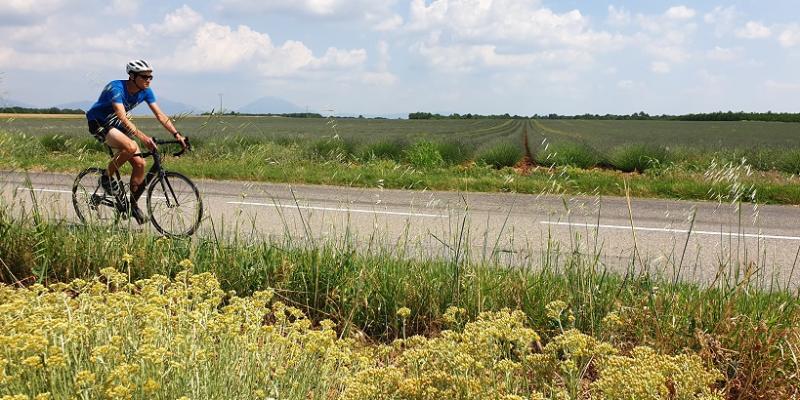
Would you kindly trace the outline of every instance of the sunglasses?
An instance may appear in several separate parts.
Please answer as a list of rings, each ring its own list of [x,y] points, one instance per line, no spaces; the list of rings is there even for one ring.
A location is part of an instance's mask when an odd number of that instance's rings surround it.
[[[149,75],[137,74],[137,76],[147,81],[149,81],[153,80],[153,75]]]

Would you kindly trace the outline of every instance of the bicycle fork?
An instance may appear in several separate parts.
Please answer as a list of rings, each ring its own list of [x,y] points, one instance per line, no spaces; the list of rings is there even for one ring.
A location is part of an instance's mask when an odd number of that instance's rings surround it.
[[[167,208],[174,208],[179,206],[177,197],[171,185],[166,177],[166,172],[161,167],[161,157],[154,153],[154,163],[146,175],[142,185],[142,189],[148,187],[151,183],[153,179],[158,179],[166,198]]]

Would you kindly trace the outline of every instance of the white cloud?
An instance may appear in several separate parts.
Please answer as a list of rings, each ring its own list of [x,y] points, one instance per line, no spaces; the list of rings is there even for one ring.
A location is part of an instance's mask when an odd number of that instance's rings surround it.
[[[230,27],[209,22],[202,25],[194,34],[190,45],[184,49],[182,45],[170,62],[171,67],[193,71],[212,71],[229,70],[243,62],[252,60],[255,56],[269,50],[272,46],[269,36],[255,31],[247,26],[241,25],[234,29]]]
[[[656,61],[651,63],[651,71],[656,72],[654,73],[665,74],[671,72],[671,67],[668,63],[659,61]]]
[[[202,16],[187,5],[183,5],[182,7],[170,13],[165,16],[162,24],[154,27],[154,30],[166,34],[175,34],[184,33],[192,30],[202,23],[204,19]]]
[[[710,86],[717,85],[724,82],[724,77],[710,72],[707,70],[703,69],[698,72],[699,77],[705,84]]]
[[[800,44],[800,26],[794,24],[784,29],[782,33],[779,35],[778,39],[780,43],[783,47],[793,47]]]
[[[672,7],[667,10],[665,14],[667,18],[681,20],[689,19],[693,18],[696,14],[695,10],[685,7],[687,6],[678,6]]]
[[[295,75],[298,71],[311,65],[314,61],[313,52],[302,43],[297,41],[287,41],[281,47],[265,49],[265,57],[259,62],[258,67],[259,72],[265,76],[270,77],[285,77]]]
[[[734,49],[724,48],[717,46],[715,48],[707,52],[707,56],[710,60],[719,61],[732,61],[741,58],[741,49]]]
[[[631,20],[631,16],[630,12],[624,9],[618,9],[611,4],[608,8],[608,14],[607,21],[610,25],[619,26],[624,26],[630,24]]]
[[[390,9],[397,0],[296,0],[292,1],[280,0],[223,0],[219,7],[222,11],[232,13],[244,13],[249,14],[267,12],[281,12],[324,18],[365,21],[379,26],[388,19],[394,19],[394,14]]]
[[[378,41],[378,64],[379,68],[384,69],[384,70],[388,68],[390,59],[389,44],[385,41]]]
[[[637,14],[635,19],[642,30],[634,35],[636,44],[646,53],[654,59],[651,63],[651,71],[658,73],[666,73],[671,71],[671,65],[688,62],[692,57],[691,45],[694,37],[697,33],[697,23],[692,20],[695,11],[682,6],[671,8],[659,15],[651,15]]]
[[[384,19],[379,21],[378,23],[374,24],[373,29],[380,31],[390,31],[398,29],[402,26],[404,21],[402,17],[398,15],[394,14]]]
[[[705,23],[714,26],[714,32],[716,37],[721,37],[731,32],[735,29],[736,21],[739,18],[740,14],[735,6],[723,7],[717,6],[710,12],[705,14],[703,19]]]
[[[119,29],[113,32],[88,37],[81,41],[82,46],[89,49],[99,51],[105,51],[113,53],[127,53],[129,49],[136,48],[140,50],[146,50],[149,46],[150,33],[147,28],[140,24],[136,24],[126,29]]]
[[[385,41],[379,41],[377,45],[378,53],[376,66],[374,71],[366,72],[361,77],[362,82],[372,85],[383,86],[393,85],[398,80],[397,76],[389,71],[390,61],[389,44]]]
[[[334,67],[337,68],[348,68],[357,66],[363,64],[368,57],[365,49],[342,50],[335,48],[328,48],[324,56],[318,60],[314,60],[313,65],[318,68]]]
[[[73,68],[86,69],[113,67],[117,69],[130,58],[144,58],[153,63],[159,70],[190,72],[230,72],[260,74],[270,77],[324,77],[336,73],[363,72],[368,53],[363,49],[346,49],[331,46],[323,54],[315,56],[312,50],[300,41],[288,40],[281,44],[274,44],[269,35],[246,25],[230,26],[209,21],[190,7],[185,5],[168,13],[161,21],[146,25],[141,24],[121,25],[117,30],[96,32],[83,29],[64,29],[64,20],[71,19],[75,27],[92,26],[79,15],[58,15],[27,26],[0,26],[0,34],[5,40],[0,45],[0,68],[9,69],[52,70],[52,60],[57,59],[61,70]],[[99,13],[105,12],[101,7]]]
[[[229,71],[234,69],[255,66],[258,72],[271,77],[283,77],[296,75],[304,70],[339,69],[353,68],[364,63],[367,57],[366,51],[362,49],[344,50],[330,47],[322,57],[315,57],[310,49],[299,41],[289,40],[280,46],[275,46],[268,34],[258,32],[247,26],[241,25],[234,29],[208,21],[199,27],[190,42],[183,46],[178,46],[180,50],[173,56],[163,62],[171,68],[192,71]]]
[[[431,65],[441,70],[466,72],[478,68],[524,68],[563,65],[577,66],[590,64],[593,60],[588,53],[576,50],[551,50],[529,53],[500,53],[495,45],[457,45],[443,46],[433,42],[418,44],[416,51],[427,59]]]
[[[771,29],[759,22],[750,21],[742,28],[736,31],[736,35],[741,38],[752,39],[759,39],[766,38],[771,36]]]
[[[635,87],[635,82],[631,80],[622,80],[617,82],[617,86],[624,89],[630,89]]]
[[[4,21],[11,22],[17,20],[21,22],[25,21],[30,17],[49,15],[61,9],[66,4],[65,0],[5,0],[0,3],[0,21]]]
[[[461,71],[469,71],[476,67],[521,66],[530,64],[536,60],[532,55],[525,54],[505,55],[497,54],[495,46],[489,45],[463,45],[443,46],[421,43],[418,48],[418,53],[427,58],[431,65],[439,69]]]
[[[683,48],[679,46],[655,46],[648,48],[648,52],[656,58],[665,61],[672,63],[681,63],[686,61],[690,58],[690,54]]]
[[[600,51],[619,47],[621,38],[606,32],[598,32],[591,29],[588,19],[577,10],[559,14],[540,6],[537,1],[513,0],[498,1],[476,0],[435,0],[429,4],[422,0],[412,0],[409,20],[407,28],[413,31],[445,31],[456,40],[487,44],[493,41],[502,41],[510,43],[546,46],[561,46],[580,47]]]
[[[396,83],[398,79],[395,75],[389,72],[365,72],[361,77],[362,82],[367,84],[379,86],[388,86],[392,85]]]
[[[764,83],[765,88],[775,91],[781,91],[800,92],[800,84],[798,83],[780,82],[772,80],[769,80]]]
[[[111,3],[106,6],[105,11],[110,14],[121,15],[129,14],[137,12],[139,8],[139,0],[112,0]]]

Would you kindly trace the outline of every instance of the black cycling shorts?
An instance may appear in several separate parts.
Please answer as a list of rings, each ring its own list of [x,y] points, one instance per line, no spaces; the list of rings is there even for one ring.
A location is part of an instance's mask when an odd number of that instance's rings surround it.
[[[110,129],[115,128],[126,134],[129,138],[133,138],[133,132],[130,132],[123,124],[119,123],[114,123],[110,122],[102,125],[99,121],[93,120],[88,120],[88,125],[89,131],[100,143],[104,143],[107,135]]]

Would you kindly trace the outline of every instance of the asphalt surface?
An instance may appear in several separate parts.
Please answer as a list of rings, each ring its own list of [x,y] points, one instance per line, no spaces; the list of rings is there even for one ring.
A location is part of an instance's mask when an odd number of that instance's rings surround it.
[[[452,257],[458,250],[475,258],[495,256],[501,262],[525,266],[539,266],[545,256],[557,254],[562,263],[572,253],[598,257],[601,267],[621,272],[645,269],[671,277],[707,283],[720,276],[732,280],[750,273],[764,285],[798,287],[800,271],[795,271],[800,250],[800,208],[793,206],[736,205],[704,202],[608,197],[568,197],[544,195],[499,194],[396,190],[202,180],[195,179],[204,201],[205,217],[197,236],[237,234],[250,240],[293,237],[299,240],[338,241],[346,237],[368,250],[375,246],[404,250],[422,257]],[[40,207],[50,217],[77,221],[70,200],[74,174],[0,172],[0,191],[5,202],[15,204],[14,210],[30,205],[32,188]],[[151,225],[144,225],[133,229],[155,230]]]

